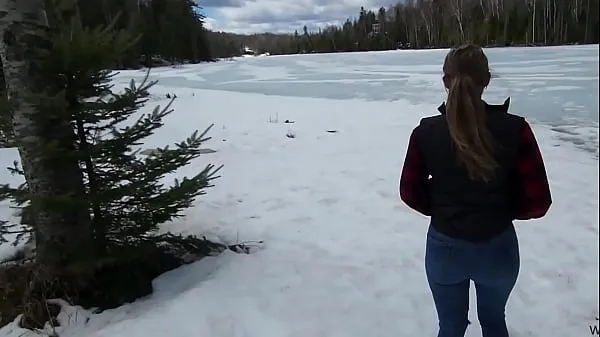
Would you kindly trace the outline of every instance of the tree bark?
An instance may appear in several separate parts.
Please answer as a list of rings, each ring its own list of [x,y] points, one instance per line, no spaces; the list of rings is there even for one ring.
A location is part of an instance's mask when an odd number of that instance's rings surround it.
[[[533,4],[532,19],[532,44],[535,44],[536,40],[536,13],[537,15],[536,8],[537,0],[532,0]]]
[[[583,41],[584,43],[588,43],[589,26],[590,16],[590,0],[587,1],[587,6],[585,24],[584,37]]]
[[[460,42],[461,44],[465,42],[465,35],[463,23],[463,1],[461,0],[452,0],[451,3],[451,9],[452,13],[455,18],[458,25],[460,36]]]
[[[42,154],[43,146],[51,142],[55,143],[62,154],[73,153],[75,134],[66,115],[56,111],[57,116],[66,116],[62,119],[59,117],[50,123],[39,123],[43,115],[45,119],[49,111],[42,111],[39,104],[34,104],[34,96],[43,93],[54,93],[60,89],[45,85],[32,66],[37,54],[35,49],[49,46],[49,30],[43,0],[0,0],[0,54],[7,91],[12,103],[12,124],[16,143],[18,148],[31,198],[36,246],[37,261],[49,278],[62,274],[67,266],[79,258],[89,257],[92,237],[92,231],[89,211],[85,205],[71,201],[60,205],[49,205],[48,200],[58,200],[66,197],[70,200],[82,200],[81,196],[84,191],[83,176],[76,158],[66,155],[49,157]]]

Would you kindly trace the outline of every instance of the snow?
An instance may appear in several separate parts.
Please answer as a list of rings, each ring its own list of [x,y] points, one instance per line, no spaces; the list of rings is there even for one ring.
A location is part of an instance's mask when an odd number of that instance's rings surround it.
[[[166,225],[164,229],[189,234],[200,234],[228,242],[262,240],[266,242],[250,255],[227,253],[188,265],[160,276],[154,283],[155,292],[147,298],[98,314],[64,304],[59,331],[61,337],[189,337],[294,337],[435,336],[437,326],[436,315],[426,281],[423,263],[427,220],[399,202],[397,187],[409,133],[422,116],[434,114],[445,93],[439,83],[439,69],[444,51],[426,51],[271,57],[154,70],[152,76],[161,82],[153,89],[155,104],[165,105],[167,92],[179,96],[165,126],[149,139],[148,148],[177,141],[194,131],[215,123],[207,147],[217,150],[179,172],[188,176],[210,163],[223,164],[222,177],[181,221]],[[522,111],[533,123],[546,163],[555,205],[542,220],[515,223],[521,243],[522,271],[506,312],[512,336],[586,336],[598,313],[598,138],[597,113],[598,62],[597,46],[585,47],[489,50],[492,66],[496,59],[509,76],[528,79],[520,87],[524,92],[511,93],[514,111]],[[489,100],[495,104],[504,101],[502,76],[490,86]],[[473,290],[468,337],[480,337]],[[10,324],[0,330],[0,337],[35,336]],[[116,83],[143,77],[143,71],[121,72]],[[568,75],[550,81],[563,64],[575,62]],[[533,97],[540,107],[519,100],[541,86],[552,90],[537,91]],[[0,159],[7,167],[17,154],[2,149]],[[389,76],[397,76],[376,88],[372,84]],[[520,71],[537,64],[536,75]],[[295,84],[295,78],[312,83]],[[571,109],[558,113],[563,105]]]

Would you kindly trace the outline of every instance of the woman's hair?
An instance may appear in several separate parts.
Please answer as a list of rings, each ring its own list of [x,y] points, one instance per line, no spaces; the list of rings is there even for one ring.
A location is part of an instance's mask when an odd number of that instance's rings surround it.
[[[482,49],[476,45],[469,44],[454,48],[448,53],[445,59],[443,68],[444,74],[444,83],[448,91],[446,106],[446,118],[448,125],[450,137],[454,146],[458,162],[465,166],[471,179],[487,182],[494,178],[495,172],[498,164],[494,157],[495,143],[491,134],[487,128],[486,121],[485,105],[481,98],[484,88],[489,84],[490,74],[488,60]]]

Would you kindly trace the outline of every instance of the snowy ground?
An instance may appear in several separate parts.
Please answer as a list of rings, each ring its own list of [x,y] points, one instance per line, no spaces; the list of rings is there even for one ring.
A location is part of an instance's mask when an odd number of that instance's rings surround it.
[[[246,66],[245,81],[253,75],[257,85],[294,69],[294,63],[321,63],[322,79],[332,69],[327,64],[337,62],[338,78],[343,71],[340,64],[353,55],[318,56],[251,59],[155,71],[154,77],[166,79],[154,89],[158,104],[166,104],[165,93],[178,94],[173,113],[147,146],[151,147],[179,140],[196,129],[215,123],[208,146],[216,151],[180,173],[189,175],[208,163],[225,164],[221,177],[183,221],[167,225],[165,230],[203,234],[229,241],[265,240],[264,246],[252,255],[223,254],[178,269],[155,279],[155,294],[132,304],[94,315],[77,308],[66,308],[62,315],[61,337],[342,337],[435,336],[436,316],[425,278],[423,260],[427,220],[408,209],[398,200],[397,185],[409,133],[423,115],[433,114],[442,98],[379,100],[296,97],[237,92],[214,84],[213,90],[197,88],[188,77],[189,85],[180,78],[194,75],[197,84],[216,72],[228,73]],[[534,125],[547,165],[554,201],[550,214],[542,220],[516,223],[521,242],[522,270],[507,311],[512,337],[539,336],[588,336],[598,314],[598,191],[597,126],[592,118],[584,124],[566,126],[557,122]],[[586,107],[585,95],[598,95],[587,88],[564,84],[572,93],[573,106]],[[0,329],[0,337],[28,336],[12,324]],[[480,337],[473,297],[469,337]],[[570,49],[547,50],[546,59],[563,60]],[[392,53],[370,53],[356,56],[376,63]],[[17,156],[14,152],[2,150],[0,158],[6,167]],[[120,79],[142,76],[140,71],[120,74]],[[417,53],[394,53],[400,61]],[[343,91],[335,82],[322,90]],[[442,96],[444,91],[436,84],[429,89]],[[598,87],[597,63],[595,73],[587,72]],[[346,72],[350,84],[355,74],[351,66]],[[10,246],[0,246],[0,254],[10,254]],[[278,62],[278,69],[259,62]],[[540,93],[537,100],[544,101],[549,98]],[[540,76],[549,75],[539,66]],[[296,123],[283,124],[286,119]]]

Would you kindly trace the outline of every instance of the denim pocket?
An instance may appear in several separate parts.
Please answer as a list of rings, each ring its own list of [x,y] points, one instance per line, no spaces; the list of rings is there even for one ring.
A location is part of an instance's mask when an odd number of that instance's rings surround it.
[[[465,280],[466,261],[461,261],[459,254],[459,250],[453,244],[434,234],[433,235],[428,233],[427,237],[425,257],[425,270],[429,281],[438,284],[453,284]]]

